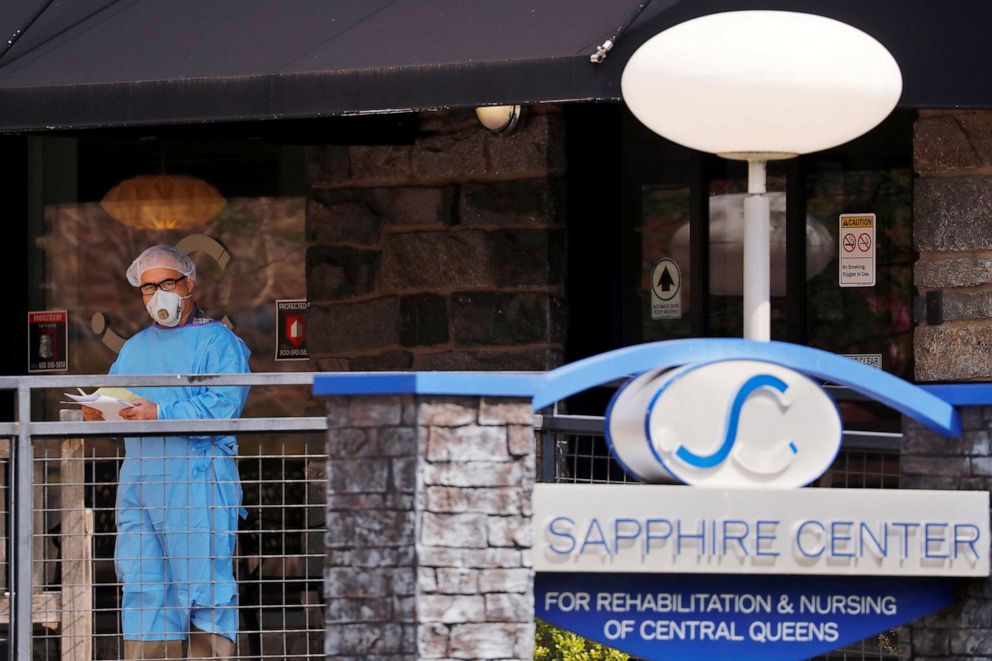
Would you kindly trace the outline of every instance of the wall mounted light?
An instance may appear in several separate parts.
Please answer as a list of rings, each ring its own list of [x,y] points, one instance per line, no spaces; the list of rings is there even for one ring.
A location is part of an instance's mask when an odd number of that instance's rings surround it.
[[[505,105],[501,106],[480,106],[475,109],[476,115],[481,124],[492,133],[499,135],[506,135],[513,132],[519,124],[523,110],[521,105]]]
[[[676,25],[647,40],[630,58],[621,77],[622,96],[633,114],[651,130],[683,146],[749,162],[749,193],[744,200],[744,336],[755,340],[770,340],[770,215],[765,183],[766,160],[792,157],[846,143],[873,128],[893,110],[902,92],[902,76],[897,62],[881,43],[858,29],[825,17],[786,11],[738,11],[708,15]]]

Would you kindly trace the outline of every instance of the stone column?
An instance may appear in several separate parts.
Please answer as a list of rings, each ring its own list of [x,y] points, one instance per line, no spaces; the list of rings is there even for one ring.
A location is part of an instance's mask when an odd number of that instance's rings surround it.
[[[918,381],[987,380],[992,377],[992,225],[992,111],[922,111],[914,129],[914,170],[919,174],[914,189],[914,243],[921,256],[914,269],[914,281],[928,305],[914,333],[915,373]],[[901,487],[916,489],[989,490],[992,472],[989,436],[992,426],[992,408],[978,407],[962,410],[963,439],[943,439],[907,418],[904,422],[905,435],[901,461]],[[904,627],[902,638],[909,659],[992,659],[992,581],[985,579],[959,581],[956,605]]]
[[[326,598],[327,608],[326,656],[330,659],[530,659],[533,655],[533,570],[531,564],[531,500],[535,475],[532,415],[529,399],[424,397],[413,395],[329,398]]]
[[[929,296],[928,315],[917,314],[922,320],[914,333],[916,378],[922,381],[992,379],[992,212],[992,111],[922,111],[914,130],[914,169],[918,174],[914,189],[914,244],[920,255],[914,270],[914,281],[922,296]]]

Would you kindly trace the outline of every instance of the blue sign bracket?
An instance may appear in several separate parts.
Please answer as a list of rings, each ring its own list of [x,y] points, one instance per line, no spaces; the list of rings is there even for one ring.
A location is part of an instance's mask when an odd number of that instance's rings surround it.
[[[691,363],[738,359],[765,361],[793,369],[818,379],[842,385],[878,401],[911,418],[944,436],[960,437],[962,424],[953,403],[970,403],[969,399],[992,398],[992,386],[978,392],[974,387],[967,393],[940,390],[946,386],[919,387],[885,372],[819,349],[781,342],[760,342],[738,339],[684,339],[644,344],[622,348],[575,362],[545,373],[429,372],[320,374],[315,377],[313,390],[315,395],[403,394],[532,397],[535,410],[543,408],[577,393],[651,369],[675,367]],[[958,401],[948,401],[943,398],[952,394]]]

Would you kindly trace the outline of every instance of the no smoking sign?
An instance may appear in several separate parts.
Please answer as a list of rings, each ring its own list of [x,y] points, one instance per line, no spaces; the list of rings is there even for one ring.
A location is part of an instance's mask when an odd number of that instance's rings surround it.
[[[870,251],[872,244],[872,240],[871,235],[867,232],[861,232],[856,235],[852,233],[845,234],[842,243],[844,252],[849,253],[854,253],[855,251],[864,252]]]
[[[876,285],[876,252],[875,248],[876,214],[842,214],[839,218],[839,286],[844,287],[868,287]]]

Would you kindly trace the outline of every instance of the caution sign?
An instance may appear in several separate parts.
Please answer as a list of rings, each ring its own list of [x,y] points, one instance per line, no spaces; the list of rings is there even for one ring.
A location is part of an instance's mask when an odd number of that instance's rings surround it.
[[[871,287],[876,285],[876,214],[842,214],[839,218],[839,286],[844,287]]]
[[[681,294],[681,272],[677,262],[670,258],[663,258],[652,268],[651,281],[651,320],[670,319],[680,319],[682,315]]]
[[[29,359],[28,372],[68,371],[68,354],[67,311],[63,310],[47,311],[28,312],[28,353]]]
[[[309,360],[309,354],[306,347],[306,311],[309,305],[307,300],[303,299],[299,300],[276,300],[276,354],[275,359],[279,361],[298,360]]]

